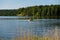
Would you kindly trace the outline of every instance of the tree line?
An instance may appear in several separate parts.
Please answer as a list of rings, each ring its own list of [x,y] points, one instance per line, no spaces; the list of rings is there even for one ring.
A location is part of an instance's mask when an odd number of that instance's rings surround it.
[[[22,8],[10,10],[0,10],[0,16],[31,16],[32,18],[43,19],[43,18],[46,19],[59,19],[60,17],[60,5],[42,5],[38,6],[33,6]]]

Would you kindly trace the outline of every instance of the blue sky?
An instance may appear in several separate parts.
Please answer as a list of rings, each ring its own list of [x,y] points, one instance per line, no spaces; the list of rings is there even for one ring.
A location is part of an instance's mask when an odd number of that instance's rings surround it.
[[[55,4],[53,5],[57,4],[60,4],[60,0],[0,0],[0,9],[15,9],[23,7],[33,6],[38,5],[48,5]]]

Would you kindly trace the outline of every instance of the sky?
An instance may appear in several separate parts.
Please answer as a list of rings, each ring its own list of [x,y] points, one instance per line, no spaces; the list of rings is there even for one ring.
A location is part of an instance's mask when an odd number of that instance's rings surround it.
[[[53,4],[53,5],[57,4],[58,5],[59,4],[60,6],[60,0],[0,0],[0,9],[18,9],[19,8],[32,6],[39,5],[49,5]]]

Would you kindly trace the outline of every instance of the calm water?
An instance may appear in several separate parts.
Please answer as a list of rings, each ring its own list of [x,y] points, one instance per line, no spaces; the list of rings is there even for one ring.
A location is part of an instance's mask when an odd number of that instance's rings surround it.
[[[16,18],[20,18],[19,17],[13,16],[9,17],[11,16],[5,16],[7,17],[1,16],[0,16],[0,38],[6,38],[6,40],[10,40],[12,36],[13,37],[16,37],[22,35],[22,36],[27,35],[27,36],[30,35],[45,36],[49,35],[49,31],[51,36],[52,36],[54,32],[55,27],[54,24],[57,23],[60,25],[59,22],[60,24],[60,19],[39,19],[31,21],[25,20],[21,20],[17,19],[16,21]],[[5,19],[1,19],[2,18],[15,18],[14,20],[12,19],[11,20]],[[59,30],[60,32],[60,27],[58,25],[58,33],[59,31],[58,36],[60,34]]]

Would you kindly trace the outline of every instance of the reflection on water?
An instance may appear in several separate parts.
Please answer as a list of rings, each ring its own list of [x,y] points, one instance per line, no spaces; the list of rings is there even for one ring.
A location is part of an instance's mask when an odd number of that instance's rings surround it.
[[[25,20],[12,20],[14,19],[8,20],[9,19],[5,20],[1,20],[0,18],[0,40],[59,40],[60,38],[60,27],[58,26],[60,26],[59,22],[60,24],[60,19],[40,19],[31,21]]]

